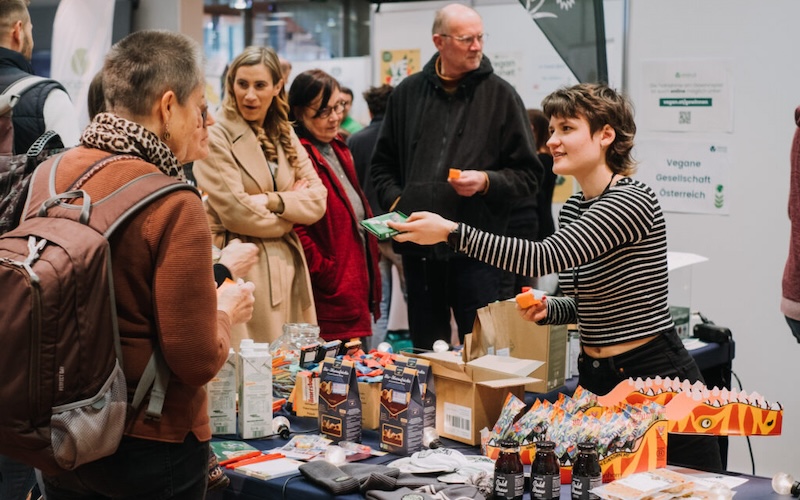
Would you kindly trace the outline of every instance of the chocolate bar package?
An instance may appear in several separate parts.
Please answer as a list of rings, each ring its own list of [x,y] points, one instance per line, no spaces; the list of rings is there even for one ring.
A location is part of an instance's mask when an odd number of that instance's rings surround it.
[[[361,419],[362,407],[357,382],[357,376],[353,362],[340,359],[326,358],[323,363],[319,379],[319,424],[321,433],[336,442],[344,441],[361,442],[362,418]]]
[[[423,423],[423,409],[422,398],[416,370],[411,368],[389,365],[385,369],[381,388],[380,427],[380,449],[401,455],[409,455],[422,449]]]

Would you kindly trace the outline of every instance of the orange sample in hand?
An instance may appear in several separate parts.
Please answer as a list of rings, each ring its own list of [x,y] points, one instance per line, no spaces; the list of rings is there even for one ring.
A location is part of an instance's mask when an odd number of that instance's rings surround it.
[[[532,290],[526,290],[516,295],[515,299],[520,308],[525,309],[541,304],[542,301],[536,298]]]
[[[460,178],[461,172],[461,171],[462,170],[450,168],[449,171],[448,178],[451,179],[456,179]]]

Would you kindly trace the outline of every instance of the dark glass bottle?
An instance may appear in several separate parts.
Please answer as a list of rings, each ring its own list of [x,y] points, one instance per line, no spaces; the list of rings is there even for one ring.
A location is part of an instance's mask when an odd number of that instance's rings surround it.
[[[602,485],[602,472],[597,453],[595,443],[590,441],[578,443],[578,453],[573,467],[572,476],[571,496],[572,500],[599,500],[598,496],[589,492],[589,490]]]
[[[531,469],[531,496],[532,500],[547,500],[560,498],[560,466],[554,451],[555,449],[555,443],[551,441],[540,441],[536,443],[536,451],[534,460]]]
[[[524,493],[524,472],[519,453],[519,444],[513,440],[506,440],[500,442],[500,452],[495,464],[493,488],[494,500],[505,500],[509,499],[522,500]]]

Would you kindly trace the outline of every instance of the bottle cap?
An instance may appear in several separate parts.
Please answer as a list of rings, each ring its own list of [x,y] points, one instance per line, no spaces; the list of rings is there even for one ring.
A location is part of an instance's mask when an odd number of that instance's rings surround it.
[[[535,443],[537,451],[553,451],[555,448],[555,443],[552,441],[540,441]]]
[[[512,439],[506,438],[507,439],[503,439],[499,442],[499,446],[502,448],[517,448],[519,447],[519,443]]]
[[[596,450],[596,446],[594,442],[592,441],[585,441],[578,444],[578,450],[581,451],[594,451]]]

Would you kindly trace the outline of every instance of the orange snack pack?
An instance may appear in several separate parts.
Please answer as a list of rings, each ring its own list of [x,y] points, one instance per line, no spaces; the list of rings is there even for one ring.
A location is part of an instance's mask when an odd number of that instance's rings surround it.
[[[452,168],[449,169],[448,179],[456,179],[460,178],[461,172],[461,170]]]
[[[536,298],[532,289],[523,290],[522,292],[516,295],[515,299],[517,303],[521,308],[525,309],[541,304],[542,301]]]

